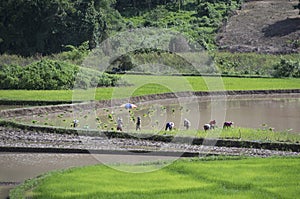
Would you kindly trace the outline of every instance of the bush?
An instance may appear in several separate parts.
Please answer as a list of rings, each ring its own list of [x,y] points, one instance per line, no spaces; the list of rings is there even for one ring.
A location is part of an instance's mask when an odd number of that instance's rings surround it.
[[[300,77],[300,60],[296,60],[296,61],[284,59],[282,58],[278,64],[274,65],[273,70],[274,68],[273,76],[276,77]]]
[[[120,78],[116,76],[103,73],[90,69],[79,67],[79,66],[64,62],[45,59],[42,60],[23,67],[16,65],[6,65],[0,66],[0,89],[19,89],[42,90],[49,90],[72,89],[75,83],[76,88],[81,88],[86,89],[90,87],[107,86],[116,86],[117,82]]]
[[[89,52],[89,42],[87,41],[85,42],[84,42],[78,47],[76,47],[71,45],[67,45],[64,47],[68,50],[67,51],[57,54],[53,54],[52,57],[56,60],[66,61],[71,63],[79,65],[82,64],[83,60],[85,59]]]
[[[216,65],[220,73],[232,75],[235,74],[264,75],[262,76],[274,76],[274,69],[275,65],[280,65],[281,59],[288,60],[292,60],[292,62],[299,62],[299,54],[288,54],[279,56],[277,55],[268,54],[246,53],[240,53],[220,52],[216,52],[213,57]],[[277,76],[280,77],[280,75]]]
[[[72,88],[75,73],[78,71],[79,67],[75,65],[69,64],[65,62],[54,61],[46,59],[33,63],[23,68],[22,73],[20,76],[20,82],[22,82],[22,85],[20,85],[20,89],[48,90],[68,89]]]

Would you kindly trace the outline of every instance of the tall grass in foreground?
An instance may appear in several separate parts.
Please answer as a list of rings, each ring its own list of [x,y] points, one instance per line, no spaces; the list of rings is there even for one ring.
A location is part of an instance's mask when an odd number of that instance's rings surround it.
[[[300,79],[293,78],[289,79],[263,78],[233,78],[225,77],[221,78],[213,77],[206,77],[164,76],[125,75],[121,78],[134,86],[118,87],[103,87],[99,88],[75,91],[77,98],[83,100],[101,100],[115,98],[122,98],[169,92],[192,91],[205,91],[228,90],[259,90],[282,89],[300,89]],[[58,100],[59,101],[65,101],[72,100],[74,94],[72,90],[40,90],[36,91],[28,90],[0,90],[0,99],[13,100],[25,100],[48,101]]]
[[[257,158],[240,158],[218,157],[214,158],[213,157],[201,159],[191,159],[179,160],[156,171],[145,173],[135,173],[121,172],[118,168],[122,169],[126,168],[139,169],[142,167],[155,167],[158,163],[153,164],[127,165],[119,165],[113,169],[104,165],[99,165],[72,169],[50,173],[43,177],[31,180],[20,186],[11,193],[11,199],[24,197],[23,187],[26,191],[26,197],[49,199],[53,198],[57,199],[80,198],[128,198],[132,199],[139,198],[179,198],[229,198],[297,198],[300,193],[299,187],[300,171],[300,158],[267,158],[263,159]]]

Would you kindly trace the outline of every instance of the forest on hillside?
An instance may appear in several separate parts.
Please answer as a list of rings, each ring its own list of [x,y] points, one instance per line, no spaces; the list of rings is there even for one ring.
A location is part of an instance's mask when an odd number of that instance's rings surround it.
[[[16,54],[24,56],[30,56],[38,54],[45,55],[61,52],[67,50],[66,45],[79,46],[84,42],[88,41],[89,49],[93,49],[101,42],[115,33],[133,28],[149,27],[170,28],[176,29],[181,32],[185,33],[207,48],[214,46],[213,36],[217,30],[232,12],[241,4],[241,0],[147,0],[143,1],[135,0],[29,0],[9,0],[0,2],[0,53]]]
[[[112,38],[118,33],[124,33],[139,29],[141,33],[148,28],[166,29],[172,31],[179,32],[181,36],[175,35],[167,40],[169,48],[164,50],[152,48],[139,49],[107,61],[110,66],[105,72],[112,73],[160,73],[173,74],[173,70],[185,75],[213,74],[220,74],[228,76],[287,77],[300,77],[299,69],[300,65],[299,54],[287,54],[283,55],[250,53],[234,53],[218,51],[216,37],[222,26],[244,6],[244,0],[147,0],[143,1],[137,0],[8,0],[0,2],[0,89],[72,89],[75,84],[74,80],[76,73],[80,72],[81,76],[77,78],[76,85],[80,88],[127,85],[127,82],[120,82],[120,77],[101,73],[84,61],[96,47],[108,38]],[[189,48],[196,43],[208,52],[216,67],[202,67],[200,72],[195,70],[191,64],[175,53]],[[151,70],[151,64],[160,65],[156,71]],[[140,42],[138,33],[134,39],[136,43]],[[154,44],[163,41],[159,39],[159,40],[148,42]],[[127,46],[120,46],[120,52],[125,50]],[[299,40],[294,40],[294,44],[299,46]],[[171,68],[170,72],[165,68]]]

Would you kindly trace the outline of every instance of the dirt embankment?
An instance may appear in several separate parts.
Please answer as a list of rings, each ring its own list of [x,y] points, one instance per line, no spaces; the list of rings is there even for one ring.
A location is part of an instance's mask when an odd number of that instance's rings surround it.
[[[249,0],[243,4],[242,8],[235,13],[221,29],[218,35],[217,40],[220,49],[228,50],[232,52],[249,52],[268,53],[277,54],[296,53],[300,53],[300,19],[299,10],[294,8],[298,3],[298,0]]]
[[[285,156],[299,156],[300,152],[298,144],[280,143],[267,143],[246,141],[232,140],[209,139],[188,137],[180,137],[161,135],[143,135],[142,137],[126,134],[128,133],[106,132],[98,133],[98,135],[91,136],[72,134],[62,134],[43,132],[36,129],[30,130],[25,130],[0,126],[0,152],[16,152],[39,153],[111,153],[122,154],[122,152],[130,152],[134,154],[146,155],[153,151],[157,155],[161,155],[190,156],[199,156],[200,154],[231,155],[240,155],[266,157],[274,155]]]

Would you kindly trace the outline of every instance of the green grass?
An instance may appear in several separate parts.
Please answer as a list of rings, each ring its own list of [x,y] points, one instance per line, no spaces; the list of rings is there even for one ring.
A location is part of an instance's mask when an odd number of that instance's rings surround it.
[[[214,62],[217,67],[221,73],[225,74],[240,75],[255,75],[270,76],[274,73],[273,68],[276,65],[280,63],[281,59],[299,61],[299,54],[291,54],[279,55],[269,54],[247,53],[241,53],[219,52],[214,52]]]
[[[123,87],[107,87],[88,90],[79,90],[74,92],[70,90],[42,90],[38,91],[28,90],[0,90],[0,99],[13,100],[26,100],[49,101],[55,100],[60,101],[72,100],[73,97],[76,100],[99,100],[115,98],[124,98],[132,96],[139,96],[151,94],[155,94],[168,92],[191,91],[204,91],[227,90],[258,90],[281,89],[300,89],[300,79],[287,79],[265,78],[235,78],[225,77],[221,78],[215,77],[194,77],[188,76],[184,77],[180,76],[154,76],[132,75],[124,75],[123,79],[134,85],[133,86]]]
[[[299,187],[300,169],[300,158],[281,158],[277,157],[261,159],[262,158],[244,158],[238,157],[234,158],[224,157],[209,157],[202,159],[188,159],[176,161],[169,165],[164,167],[163,163],[132,165],[114,165],[114,169],[104,165],[99,165],[72,169],[50,173],[43,177],[31,180],[20,186],[11,193],[11,198],[22,198],[21,195],[25,196],[22,188],[27,190],[26,196],[32,198],[42,198],[47,199],[54,198],[58,199],[77,198],[163,198],[218,198],[222,199],[231,198],[297,198],[300,193]],[[121,172],[131,170],[132,171],[139,170],[144,168],[151,169],[156,167],[161,168],[151,172],[138,173],[128,172]]]
[[[257,90],[286,89],[299,89],[300,87],[300,79],[280,79],[272,78],[268,79],[254,78],[247,79],[243,78],[221,78],[223,79],[226,90]]]
[[[291,143],[300,143],[300,134],[297,132],[292,132],[288,130],[284,131],[275,131],[268,128],[263,128],[265,127],[255,129],[253,128],[233,127],[235,128],[222,129],[224,128],[218,128],[211,130],[207,131],[201,130],[183,130],[163,131],[158,132],[156,131],[143,130],[139,132],[130,132],[131,135],[141,134],[156,135],[156,134],[161,135],[165,135],[185,137],[194,137],[208,139],[227,139],[243,141],[268,142],[274,143],[278,142]]]
[[[249,141],[272,142],[280,142],[295,143],[299,143],[300,141],[300,137],[299,133],[291,132],[288,131],[288,130],[281,132],[270,130],[267,128],[257,128],[259,129],[249,128],[236,127],[234,128],[223,129],[219,128],[205,132],[204,130],[193,131],[193,130],[177,132],[173,130],[173,134],[179,133],[177,134],[179,135],[186,136],[191,135],[196,136],[200,138],[207,138],[228,139],[234,139],[244,141]],[[167,134],[170,132],[168,131],[167,132],[163,132]]]

